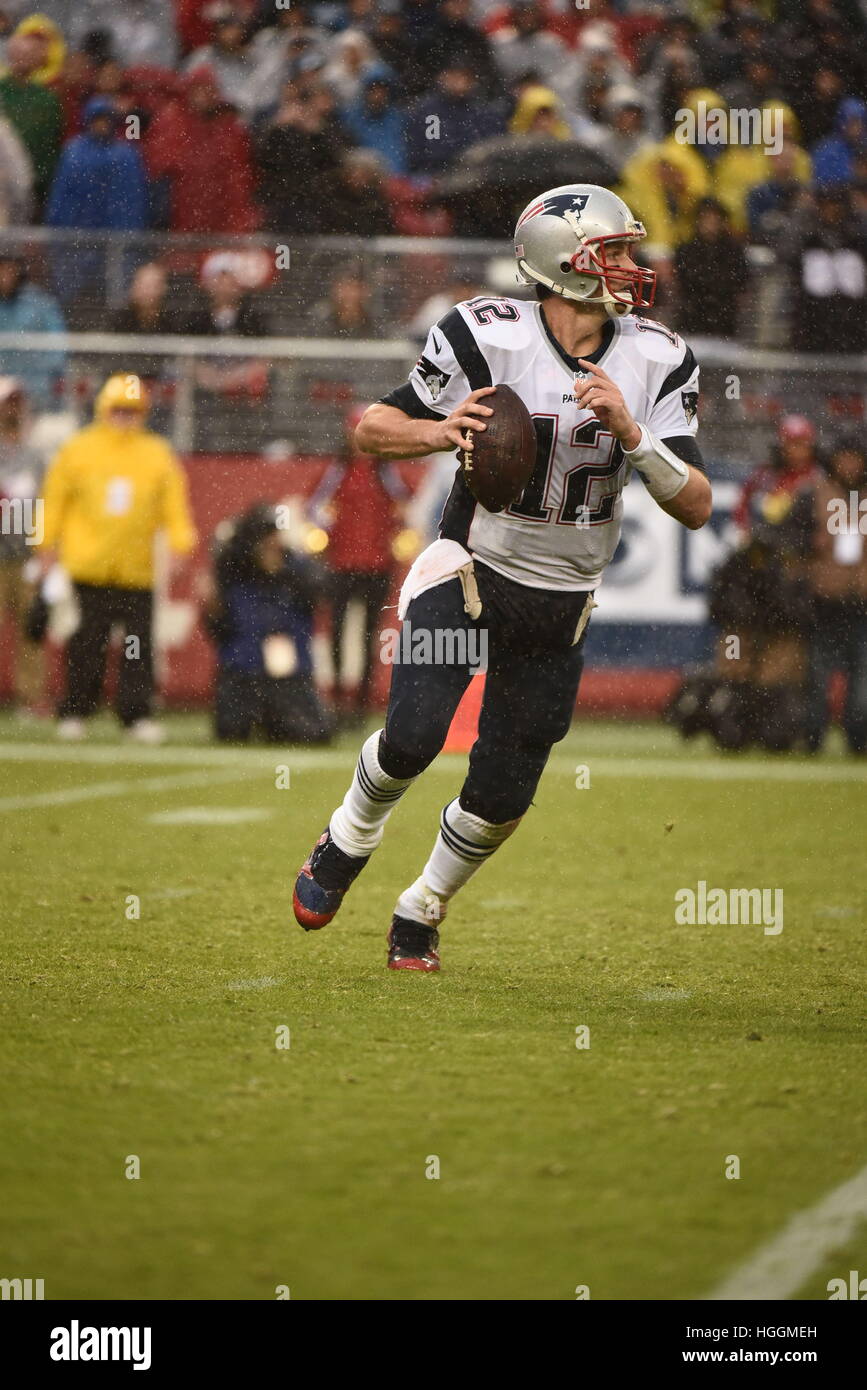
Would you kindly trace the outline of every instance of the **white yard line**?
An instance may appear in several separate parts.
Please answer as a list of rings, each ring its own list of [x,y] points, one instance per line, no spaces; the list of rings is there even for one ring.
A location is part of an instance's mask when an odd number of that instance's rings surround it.
[[[275,813],[271,810],[261,807],[187,806],[149,813],[146,818],[149,824],[161,826],[195,825],[220,826],[231,826],[268,820]]]
[[[62,745],[8,742],[0,744],[0,761],[92,765],[173,766],[271,768],[284,763],[293,771],[352,770],[357,754],[355,749],[336,750],[288,748],[222,748],[167,745],[152,749],[133,748],[128,745]],[[555,751],[548,765],[549,771],[574,776],[577,767],[585,765],[590,769],[591,786],[594,775],[634,779],[721,781],[755,781],[809,783],[867,783],[867,764],[841,761],[802,761],[677,757],[616,757],[594,754],[591,747],[584,751],[578,747],[573,755]],[[431,770],[453,776],[462,758],[447,754],[435,761]]]
[[[322,770],[331,767],[352,767],[358,754],[355,750],[336,750],[279,748],[223,748],[204,745],[200,747],[167,744],[153,749],[121,744],[64,744],[0,742],[0,762],[68,763],[84,765],[133,765],[143,768],[153,765],[212,767],[273,767],[291,761],[292,767]]]
[[[706,1297],[710,1300],[780,1300],[792,1297],[835,1250],[848,1244],[856,1234],[860,1224],[867,1221],[867,1166],[852,1179],[836,1188],[812,1207],[792,1218],[778,1234],[760,1248]],[[849,1271],[841,1268],[834,1275],[848,1280]]]
[[[165,745],[161,748],[132,748],[127,744],[88,744],[64,745],[0,743],[0,763],[71,763],[76,766],[191,767],[231,770],[252,776],[261,770],[275,771],[277,766],[288,766],[290,774],[320,771],[345,771],[348,777],[356,762],[356,749],[290,748],[217,748]],[[579,767],[588,767],[592,785],[594,777],[636,781],[705,781],[709,783],[738,783],[742,781],[762,781],[766,783],[867,784],[867,767],[859,763],[710,758],[613,758],[577,748],[574,753],[554,752],[548,766],[551,773],[574,777]],[[7,798],[0,802],[0,810],[16,810],[25,806],[56,805],[104,796],[125,795],[126,784],[98,783],[86,787]],[[452,777],[459,775],[464,756],[446,755],[432,763],[430,771]],[[157,780],[150,784],[152,791],[162,790]],[[143,780],[136,785],[148,790]],[[203,778],[206,785],[214,776]]]
[[[0,798],[0,813],[29,809],[58,806],[105,798],[133,796],[141,792],[145,793],[213,785],[218,782],[236,781],[244,774],[234,769],[222,771],[202,771],[147,778],[106,781],[51,791]]]
[[[661,780],[741,781],[746,780],[805,783],[835,783],[846,782],[867,783],[867,766],[859,763],[839,762],[776,761],[707,759],[677,759],[596,757],[590,752],[585,756],[567,757],[563,754],[554,754],[548,764],[549,769],[574,774],[577,768],[585,765],[589,768],[591,785],[594,775]]]

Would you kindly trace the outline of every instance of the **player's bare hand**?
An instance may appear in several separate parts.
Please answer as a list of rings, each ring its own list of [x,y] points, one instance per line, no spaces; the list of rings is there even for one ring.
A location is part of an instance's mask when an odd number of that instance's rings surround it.
[[[620,390],[613,380],[597,365],[585,359],[579,359],[579,364],[587,376],[576,379],[575,390],[576,401],[594,414],[604,426],[609,431],[628,448],[634,447],[640,434],[638,427],[627,406]]]
[[[486,387],[474,391],[444,420],[435,424],[432,431],[433,447],[434,451],[444,451],[455,448],[472,449],[472,440],[468,435],[468,431],[477,432],[486,428],[484,420],[493,413],[492,408],[482,402],[482,398],[493,393],[496,387]]]

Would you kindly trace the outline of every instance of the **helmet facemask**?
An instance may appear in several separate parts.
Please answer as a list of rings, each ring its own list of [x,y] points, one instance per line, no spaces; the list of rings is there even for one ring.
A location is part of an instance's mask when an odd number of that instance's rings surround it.
[[[655,299],[656,275],[654,271],[641,267],[629,268],[625,266],[609,263],[606,251],[606,245],[624,244],[630,249],[636,242],[628,236],[612,235],[585,241],[564,266],[583,276],[592,277],[602,285],[602,293],[581,295],[566,291],[567,297],[591,301],[595,299],[604,305],[607,311],[622,314],[638,309],[651,307]]]

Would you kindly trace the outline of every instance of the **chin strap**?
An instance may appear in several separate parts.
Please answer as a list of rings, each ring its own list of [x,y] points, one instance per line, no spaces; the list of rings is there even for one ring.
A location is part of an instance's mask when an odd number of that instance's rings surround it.
[[[544,285],[554,293],[572,302],[601,307],[609,318],[618,318],[631,311],[633,305],[619,302],[611,293],[603,277],[593,270],[581,272],[597,280],[601,291],[598,296],[580,296],[568,290],[548,277],[531,269],[525,260],[519,259],[518,265],[525,278]],[[573,230],[580,247],[588,247],[592,244],[581,227],[577,216],[571,212],[565,212],[564,219]]]
[[[630,312],[633,306],[627,304],[621,305],[611,297],[600,276],[594,276],[602,286],[604,294],[595,298],[578,296],[543,274],[532,269],[525,260],[518,260],[518,266],[524,276],[524,283],[539,283],[550,289],[553,293],[572,302],[602,308],[609,317],[618,317]]]
[[[651,433],[644,424],[639,424],[641,439],[633,450],[623,450],[624,456],[641,474],[652,497],[658,502],[667,502],[674,498],[689,481],[689,466],[674,453],[666,444]]]
[[[526,283],[541,283],[558,295],[572,299],[577,297],[567,292],[563,288],[548,277],[532,269],[524,259],[518,261],[518,267],[523,272]]]

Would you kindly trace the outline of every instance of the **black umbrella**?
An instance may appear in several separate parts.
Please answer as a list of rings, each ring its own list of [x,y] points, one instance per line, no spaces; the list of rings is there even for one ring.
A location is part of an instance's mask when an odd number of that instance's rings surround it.
[[[508,232],[524,206],[542,191],[565,184],[584,182],[610,187],[617,182],[617,171],[614,165],[597,152],[576,141],[566,141],[534,136],[506,136],[481,142],[464,151],[455,167],[441,179],[438,185],[438,196],[453,213],[456,235],[497,239]]]

